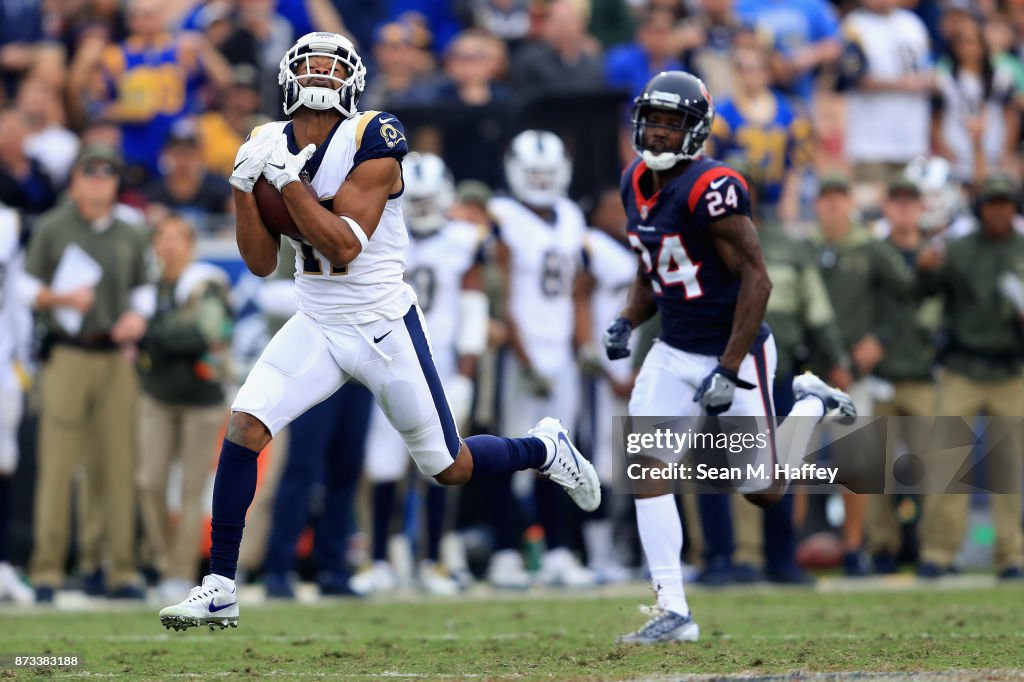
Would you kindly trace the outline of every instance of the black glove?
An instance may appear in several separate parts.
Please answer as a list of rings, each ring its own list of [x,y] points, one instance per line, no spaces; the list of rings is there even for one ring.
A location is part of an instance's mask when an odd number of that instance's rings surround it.
[[[723,367],[719,364],[705,377],[693,398],[694,402],[699,402],[708,415],[712,416],[721,414],[730,408],[734,397],[734,392],[737,387],[748,390],[753,389],[754,385],[740,379],[736,372]]]
[[[629,357],[631,353],[628,344],[633,327],[630,321],[622,317],[618,317],[607,329],[603,337],[603,345],[605,346],[607,357],[611,360],[615,360]]]

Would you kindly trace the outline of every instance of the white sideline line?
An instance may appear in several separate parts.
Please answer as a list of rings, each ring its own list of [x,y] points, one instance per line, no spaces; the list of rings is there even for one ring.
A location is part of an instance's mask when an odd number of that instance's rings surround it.
[[[76,641],[102,641],[112,643],[156,643],[179,642],[191,645],[208,644],[223,644],[223,640],[290,644],[322,642],[353,643],[380,639],[380,635],[308,633],[297,635],[253,635],[219,633],[198,637],[185,633],[166,633],[126,635],[69,636],[61,635],[56,639]],[[440,634],[390,633],[387,640],[430,641],[492,641],[534,639],[555,635],[587,640],[606,640],[612,645],[615,634],[576,633],[571,635],[562,629],[552,632],[512,632],[483,635],[450,633]],[[704,640],[721,641],[745,640],[762,641],[841,640],[848,641],[879,638],[877,633],[834,633],[826,634],[808,632],[804,633],[732,635],[705,635]],[[889,640],[977,640],[991,638],[994,633],[976,632],[918,632],[887,635]],[[1001,637],[1024,639],[1024,632],[1000,633]]]

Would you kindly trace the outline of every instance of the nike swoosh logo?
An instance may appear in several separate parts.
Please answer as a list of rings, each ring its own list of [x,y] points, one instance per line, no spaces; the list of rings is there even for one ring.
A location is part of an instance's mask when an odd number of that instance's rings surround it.
[[[273,164],[269,163],[267,165],[271,167],[276,169],[283,170],[285,169],[285,167],[282,163],[282,165]]]
[[[382,117],[378,119],[378,122],[383,125],[384,124],[389,123],[396,120],[394,117],[387,119],[385,119]]]
[[[244,162],[245,164],[245,159],[243,159],[243,160],[234,165],[233,170],[237,170],[237,168],[241,166]]]
[[[214,613],[232,606],[236,605],[238,601],[218,606],[217,607],[214,603],[212,599],[208,606],[210,612]]]
[[[387,332],[379,337],[373,336],[373,340],[376,345],[378,343],[388,336],[394,330],[390,330]]]
[[[714,190],[716,189],[726,182],[728,178],[727,176],[724,176],[710,183],[710,188]]]
[[[570,442],[564,432],[559,432],[558,436],[558,440],[564,442],[569,450],[577,467],[577,469],[581,470],[581,468],[576,457],[575,450]]]

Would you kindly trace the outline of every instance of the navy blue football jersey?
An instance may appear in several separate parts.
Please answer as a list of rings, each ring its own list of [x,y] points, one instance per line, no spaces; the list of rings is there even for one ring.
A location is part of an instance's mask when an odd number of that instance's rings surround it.
[[[716,160],[703,157],[691,162],[684,172],[653,195],[651,172],[641,158],[631,164],[622,174],[621,193],[627,216],[627,228],[630,245],[640,258],[655,295],[662,326],[660,339],[679,350],[718,357],[724,352],[731,334],[740,281],[726,266],[715,248],[709,227],[716,221],[734,214],[750,216],[750,201],[746,182],[740,174]],[[767,337],[768,329],[763,323],[758,342]]]

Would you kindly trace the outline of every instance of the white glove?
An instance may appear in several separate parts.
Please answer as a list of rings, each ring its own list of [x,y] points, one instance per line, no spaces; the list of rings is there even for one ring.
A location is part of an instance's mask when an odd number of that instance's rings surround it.
[[[255,182],[263,171],[264,165],[272,150],[276,141],[273,136],[269,137],[258,137],[250,139],[241,145],[236,155],[233,171],[229,179],[229,183],[241,191],[251,193]]]
[[[462,375],[456,375],[447,381],[444,389],[451,408],[453,417],[458,427],[462,429],[468,425],[473,397],[473,381]]]
[[[275,142],[263,169],[263,176],[280,191],[288,184],[299,181],[302,170],[309,158],[315,153],[316,145],[309,144],[297,154],[293,154],[289,151],[286,137],[282,134]]]
[[[1003,296],[1011,303],[1018,314],[1024,315],[1024,284],[1018,276],[1012,272],[1003,272],[998,279],[998,289]]]

